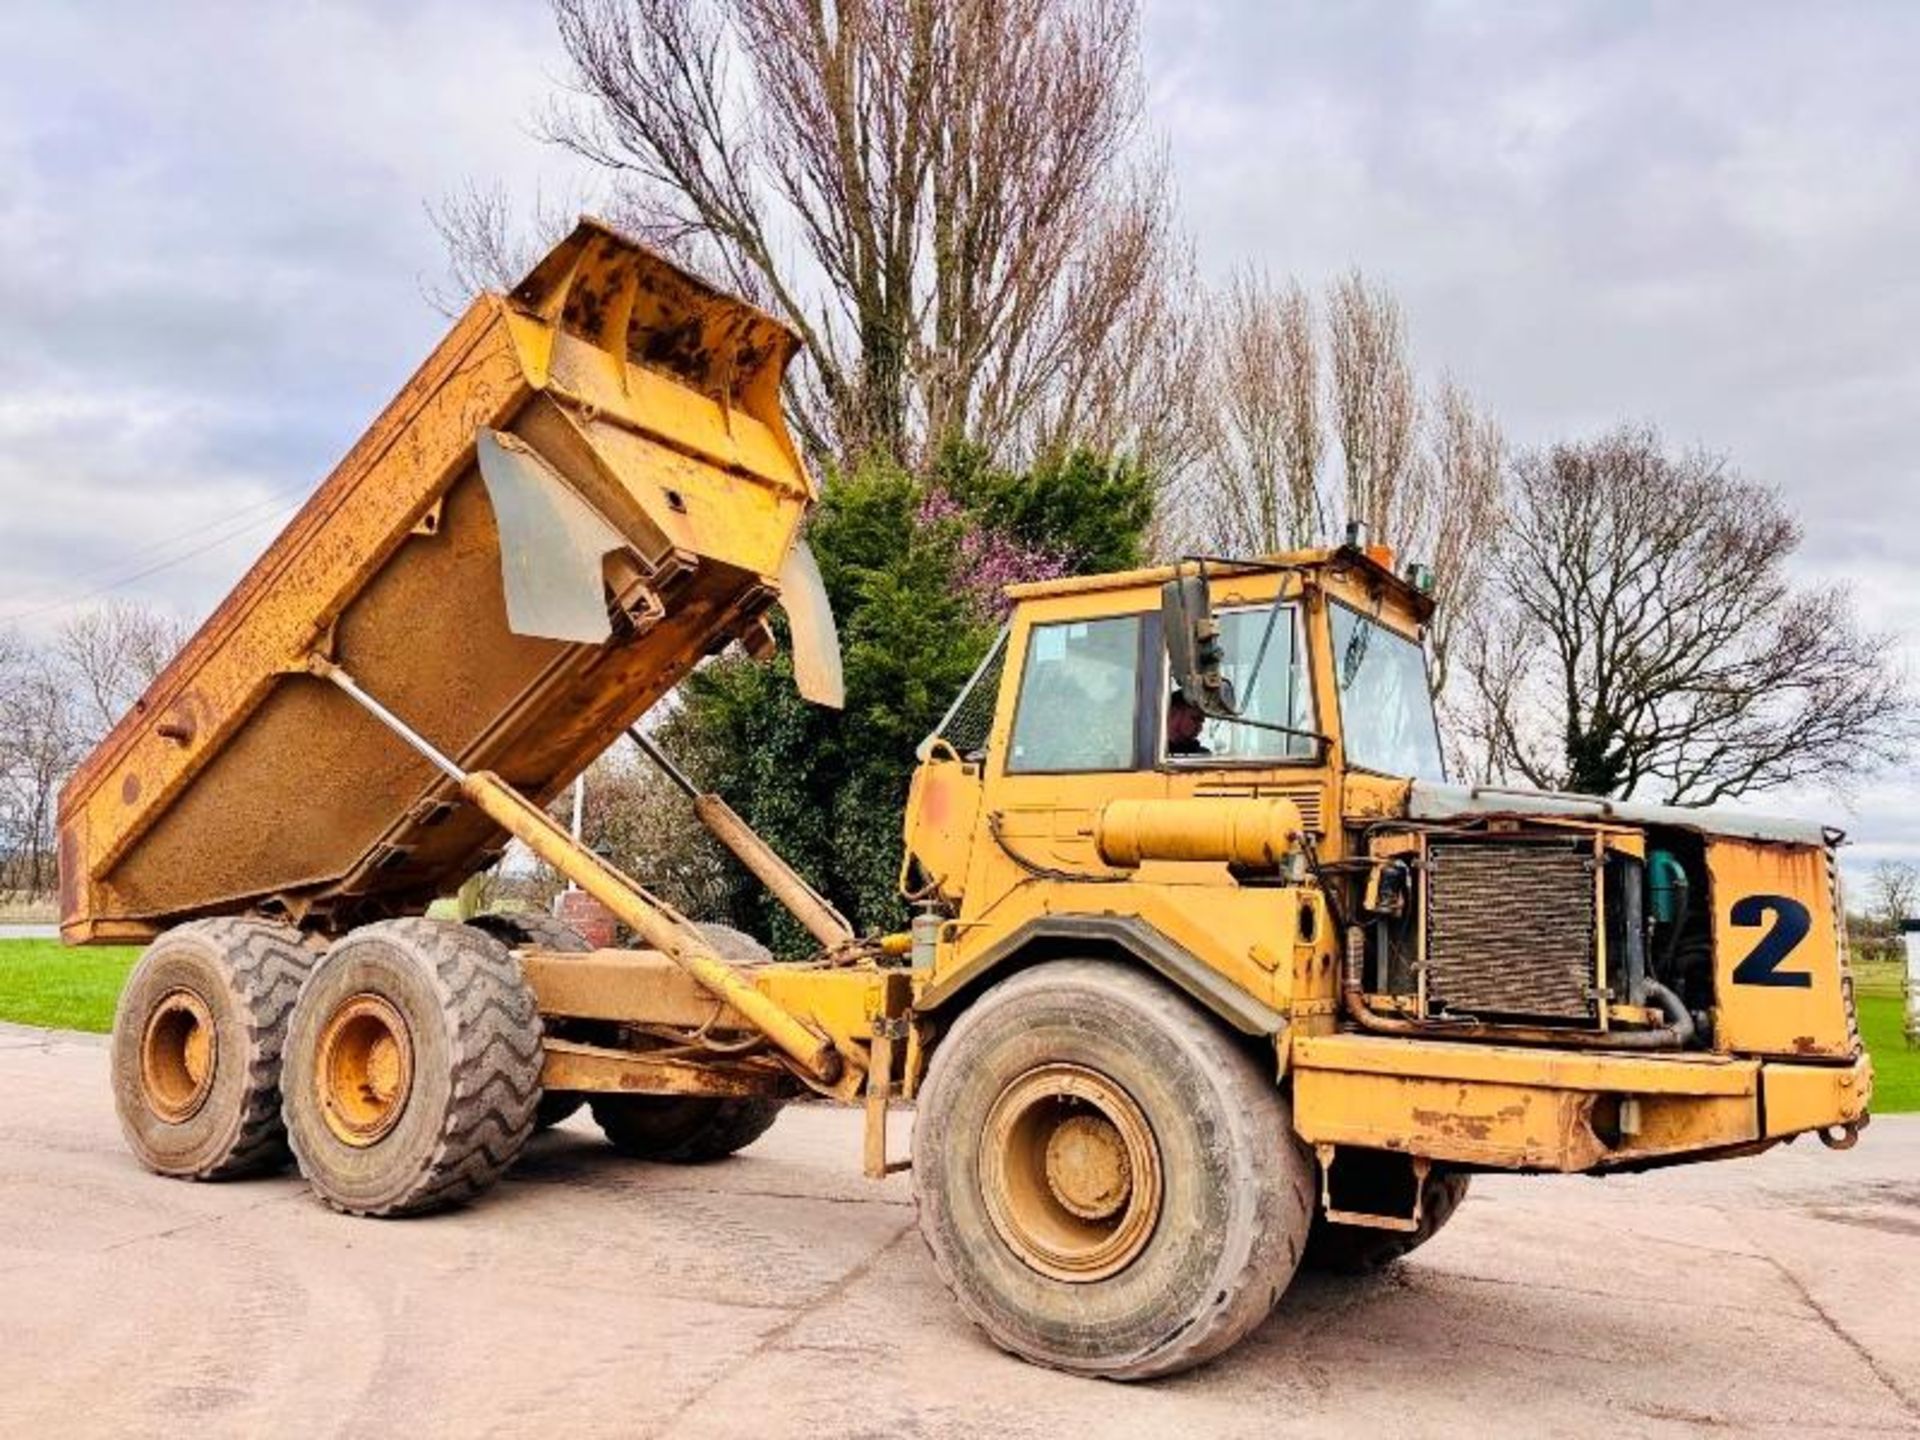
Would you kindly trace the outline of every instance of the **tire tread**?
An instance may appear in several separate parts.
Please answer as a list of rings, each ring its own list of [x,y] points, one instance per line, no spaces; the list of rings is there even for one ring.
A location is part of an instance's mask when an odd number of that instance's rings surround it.
[[[404,1193],[377,1205],[358,1205],[316,1190],[331,1207],[347,1213],[380,1217],[418,1214],[462,1204],[490,1187],[510,1166],[533,1131],[542,1094],[540,1077],[544,1055],[540,1017],[517,960],[504,942],[463,924],[423,919],[383,920],[352,933],[355,937],[379,937],[414,957],[433,987],[448,1025],[452,1086],[434,1151]]]
[[[292,1160],[281,1115],[280,1072],[288,1019],[301,987],[317,959],[290,926],[251,917],[218,917],[187,922],[167,932],[169,936],[202,938],[215,951],[233,997],[237,999],[247,1039],[247,1071],[241,1120],[232,1142],[223,1153],[185,1178],[214,1181],[268,1173],[283,1167]]]
[[[1211,1019],[1156,978],[1124,964],[1098,959],[1061,959],[1026,970],[995,987],[964,1014],[936,1050],[922,1090],[921,1115],[936,1110],[963,1035],[1035,986],[1074,985],[1102,992],[1151,1016],[1222,1088],[1221,1120],[1238,1155],[1259,1157],[1254,1166],[1241,1169],[1234,1180],[1243,1196],[1252,1190],[1254,1203],[1250,1242],[1233,1271],[1221,1278],[1215,1300],[1192,1323],[1149,1352],[1097,1366],[1059,1366],[1118,1380],[1137,1380],[1172,1374],[1201,1364],[1233,1345],[1272,1310],[1298,1267],[1314,1206],[1310,1167],[1302,1161],[1291,1166],[1292,1175],[1278,1177],[1272,1172],[1296,1144],[1286,1104],[1273,1079]],[[959,1283],[954,1260],[933,1243],[925,1217],[926,1196],[916,1185],[916,1201],[922,1210],[922,1229],[942,1281],[961,1309],[1000,1344],[990,1317],[979,1312]],[[1024,1356],[1045,1365],[1045,1357]]]

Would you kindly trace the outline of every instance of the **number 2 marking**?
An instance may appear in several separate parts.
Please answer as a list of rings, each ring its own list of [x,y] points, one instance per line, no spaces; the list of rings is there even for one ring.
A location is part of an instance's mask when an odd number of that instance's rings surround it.
[[[1765,924],[1769,914],[1774,923],[1733,971],[1733,983],[1768,987],[1811,988],[1812,975],[1803,971],[1782,971],[1778,968],[1806,936],[1810,928],[1810,915],[1805,905],[1787,897],[1763,894],[1743,897],[1732,906],[1730,918],[1734,927],[1755,928]]]

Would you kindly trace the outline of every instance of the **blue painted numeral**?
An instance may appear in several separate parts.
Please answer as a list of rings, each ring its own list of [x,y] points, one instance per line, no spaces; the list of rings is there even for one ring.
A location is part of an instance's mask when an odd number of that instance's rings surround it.
[[[1807,935],[1811,922],[1806,905],[1787,897],[1763,894],[1743,897],[1733,905],[1730,918],[1735,927],[1752,928],[1762,926],[1771,914],[1773,925],[1732,972],[1733,983],[1766,987],[1811,988],[1812,974],[1804,971],[1782,971],[1778,968]]]

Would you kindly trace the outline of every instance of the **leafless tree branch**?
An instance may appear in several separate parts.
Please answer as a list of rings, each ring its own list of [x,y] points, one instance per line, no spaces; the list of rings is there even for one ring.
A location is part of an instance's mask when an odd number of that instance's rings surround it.
[[[1801,534],[1775,494],[1734,474],[1718,456],[1667,453],[1651,430],[1625,428],[1589,442],[1529,452],[1513,466],[1509,517],[1486,586],[1494,636],[1477,641],[1467,658],[1476,734],[1491,741],[1495,767],[1553,787],[1620,796],[1649,791],[1670,802],[1708,804],[1793,783],[1843,784],[1907,755],[1916,735],[1912,699],[1889,638],[1861,628],[1842,589],[1795,589],[1784,568]]]

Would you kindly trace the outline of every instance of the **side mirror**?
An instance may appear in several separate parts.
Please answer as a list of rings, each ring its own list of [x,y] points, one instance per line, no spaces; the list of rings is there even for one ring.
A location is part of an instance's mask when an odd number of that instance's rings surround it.
[[[1231,683],[1221,672],[1224,656],[1220,640],[1220,626],[1212,611],[1209,586],[1203,574],[1169,580],[1162,588],[1162,628],[1172,679],[1183,695],[1207,715],[1229,719],[1238,715]]]

